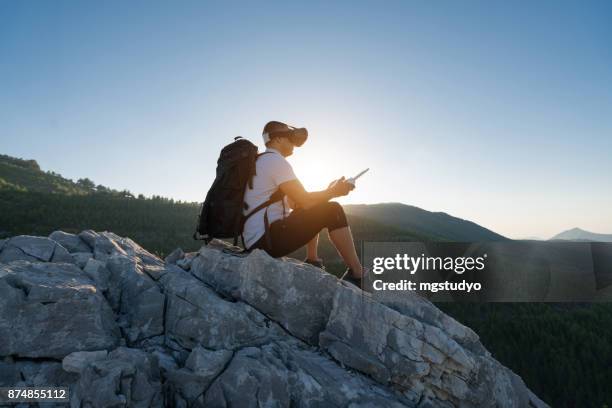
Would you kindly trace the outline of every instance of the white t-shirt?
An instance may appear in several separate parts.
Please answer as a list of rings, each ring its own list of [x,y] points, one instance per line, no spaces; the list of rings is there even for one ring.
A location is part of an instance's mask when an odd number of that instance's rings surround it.
[[[275,149],[267,148],[265,152],[270,152],[260,156],[257,160],[256,165],[256,174],[253,178],[253,188],[246,187],[244,199],[249,208],[242,212],[245,215],[264,202],[278,189],[280,184],[296,179],[293,169],[289,162]],[[283,203],[278,201],[250,216],[244,224],[243,235],[246,248],[248,248],[257,242],[258,239],[262,237],[265,231],[264,214],[267,208],[269,225],[275,221],[285,217],[291,212],[287,201],[287,197],[284,197],[284,214],[283,211]]]

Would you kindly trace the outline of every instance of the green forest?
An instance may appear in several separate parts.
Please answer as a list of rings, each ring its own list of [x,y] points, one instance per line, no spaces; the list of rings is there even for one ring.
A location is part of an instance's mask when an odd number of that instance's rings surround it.
[[[512,303],[437,303],[438,307],[478,333],[482,342],[495,358],[521,376],[530,389],[553,407],[607,407],[612,405],[612,305],[608,303],[594,304]]]
[[[440,303],[440,308],[477,332],[484,344],[498,360],[521,376],[531,389],[553,407],[597,407],[612,406],[612,304],[476,304]],[[196,251],[203,243],[192,238],[199,209],[199,203],[187,203],[157,196],[153,197],[135,196],[128,191],[118,191],[99,185],[88,179],[72,181],[52,172],[43,172],[35,161],[28,161],[0,155],[0,238],[22,234],[47,235],[56,230],[79,232],[85,229],[112,231],[122,236],[128,236],[147,249],[163,257],[179,246],[186,251]],[[349,216],[356,241],[371,240],[423,241],[433,239],[425,234],[389,226],[361,217]],[[321,255],[334,273],[341,271],[337,255],[327,239],[322,237]],[[297,252],[294,257],[302,257],[304,252]]]

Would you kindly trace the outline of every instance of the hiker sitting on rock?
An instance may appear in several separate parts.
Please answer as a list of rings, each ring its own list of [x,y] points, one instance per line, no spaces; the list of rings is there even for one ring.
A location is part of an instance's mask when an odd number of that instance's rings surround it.
[[[244,200],[248,208],[243,213],[247,216],[243,229],[243,238],[246,248],[250,250],[257,248],[262,249],[274,257],[282,257],[307,244],[307,257],[305,262],[321,267],[323,262],[317,257],[318,235],[326,227],[331,241],[348,267],[344,279],[361,287],[362,268],[356,252],[351,231],[342,206],[331,199],[346,195],[354,188],[353,184],[347,182],[343,177],[332,182],[325,191],[307,192],[294,173],[291,164],[285,159],[292,154],[295,146],[300,146],[307,140],[307,132],[305,128],[297,129],[280,122],[273,121],[266,124],[263,130],[263,139],[267,149],[256,160],[256,172],[252,180],[252,188],[246,186]]]

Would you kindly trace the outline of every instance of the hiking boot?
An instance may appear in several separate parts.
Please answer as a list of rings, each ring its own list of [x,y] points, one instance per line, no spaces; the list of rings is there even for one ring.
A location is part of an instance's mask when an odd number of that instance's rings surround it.
[[[360,289],[362,289],[362,279],[353,276],[353,272],[351,268],[347,268],[347,269],[340,279],[341,280],[345,281],[352,284],[356,286]]]
[[[303,262],[314,266],[323,270],[325,270],[325,267],[323,263],[323,260],[319,258],[319,259],[314,260],[306,259]]]

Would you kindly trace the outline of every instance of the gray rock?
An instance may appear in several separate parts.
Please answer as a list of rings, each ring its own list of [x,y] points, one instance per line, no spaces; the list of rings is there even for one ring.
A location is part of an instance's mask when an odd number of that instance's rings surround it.
[[[153,265],[148,265],[144,264],[143,267],[144,272],[150,277],[157,282],[164,274],[169,273],[186,273],[182,269],[172,264],[167,264],[163,266]]]
[[[211,351],[198,346],[193,349],[186,362],[185,366],[201,376],[212,379],[218,375],[229,361],[234,353],[230,350],[221,350]]]
[[[141,247],[129,238],[120,237],[111,232],[103,232],[101,235],[118,246],[129,256],[138,258],[144,265],[150,265],[163,266],[164,263],[161,259],[147,251]]]
[[[92,252],[95,247],[96,238],[100,235],[98,233],[92,230],[85,230],[78,234],[78,236],[81,240],[87,244]]]
[[[99,350],[97,351],[84,351],[74,352],[66,356],[62,361],[62,368],[67,372],[77,373],[81,373],[85,368],[88,365],[92,362],[106,359],[108,352],[105,350]]]
[[[163,407],[162,390],[156,358],[145,353],[140,350],[129,349],[121,347],[109,353],[107,359],[90,362],[82,372],[71,396],[71,407],[79,407],[83,406],[100,407],[125,406],[134,407]]]
[[[7,241],[8,243],[8,239],[0,239],[0,253],[4,247],[6,243]]]
[[[79,267],[79,268],[84,269],[90,259],[94,259],[93,257],[93,253],[89,252],[74,252],[70,254],[72,258],[72,263],[73,263]]]
[[[178,364],[171,354],[166,353],[160,350],[151,351],[151,355],[155,356],[158,360],[158,363],[161,370],[166,372],[178,368]]]
[[[95,235],[93,248],[94,258],[103,262],[106,262],[111,256],[116,255],[122,255],[127,256],[127,253],[120,247],[116,241],[103,233],[101,234],[97,234]],[[87,235],[83,236],[88,236],[87,240],[91,238]]]
[[[11,245],[20,249],[26,254],[45,262],[48,262],[51,258],[55,250],[56,242],[46,237],[42,237],[23,235],[11,237],[6,245]]]
[[[75,383],[78,378],[78,375],[63,370],[61,363],[52,361],[39,361],[19,360],[14,365],[15,369],[19,372],[20,377],[24,378],[24,386],[68,386]]]
[[[167,264],[176,264],[177,261],[184,258],[185,254],[181,248],[177,248],[168,255],[164,260]]]
[[[55,231],[49,235],[49,238],[59,243],[60,244],[71,253],[82,252],[91,252],[92,248],[84,241],[78,236],[74,234],[67,233],[62,231]]]
[[[331,311],[334,294],[340,284],[337,278],[307,264],[292,264],[275,260],[261,250],[255,250],[245,258],[233,256],[219,250],[203,247],[191,266],[191,273],[223,294],[244,301],[281,325],[293,335],[314,345],[318,344],[319,333],[324,329]]]
[[[399,297],[393,296],[388,299],[383,298],[379,295],[376,300],[397,311],[405,315],[410,316],[420,321],[437,327],[444,331],[453,339],[463,346],[477,352],[486,352],[479,340],[478,335],[471,329],[461,324],[451,317],[445,314],[428,300],[413,293],[406,293]]]
[[[153,350],[157,350],[165,344],[165,337],[162,333],[161,335],[149,337],[138,342],[138,347],[143,350],[148,352],[152,352]]]
[[[14,362],[10,362],[0,361],[0,387],[6,387],[13,386],[21,380],[20,372],[17,366]]]
[[[52,262],[59,263],[63,262],[68,263],[74,263],[74,260],[70,253],[61,245],[56,243],[52,257],[50,261]]]
[[[175,348],[172,343],[176,343],[178,347],[190,350],[200,345],[208,349],[215,350],[223,349],[232,350],[249,345],[261,344],[286,336],[280,327],[253,308],[242,302],[233,302],[222,298],[210,288],[191,275],[186,273],[180,274],[165,274],[160,280],[164,287],[167,298],[165,328],[167,346]]]
[[[409,295],[401,299],[375,298],[311,266],[288,260],[275,260],[258,250],[243,258],[220,251],[228,245],[217,241],[195,253],[170,255],[167,264],[132,241],[109,232],[83,231],[78,237],[56,231],[53,236],[74,250],[84,243],[93,251],[71,252],[52,239],[21,236],[0,243],[0,262],[0,282],[0,357],[0,385],[62,385],[71,387],[71,407],[99,407],[120,406],[149,407],[174,406],[178,407],[277,406],[316,407],[330,406],[363,407],[547,407],[525,385],[520,377],[494,360],[473,331],[446,315],[425,299]]]
[[[272,406],[295,406],[307,407],[340,406],[405,407],[411,405],[382,386],[357,373],[350,373],[318,353],[294,341],[267,344],[261,347],[250,347],[239,350],[232,359],[230,364],[208,389],[204,397],[204,407],[225,407],[237,404],[247,407]]]
[[[176,265],[183,269],[184,270],[189,271],[191,267],[193,261],[197,255],[197,253],[186,253],[183,258],[176,261]]]
[[[166,374],[166,379],[169,389],[169,395],[177,394],[181,400],[184,400],[188,406],[198,406],[205,407],[203,394],[209,386],[213,378],[206,377],[185,368],[180,368],[178,369],[170,369]]]
[[[123,386],[123,391],[121,386],[125,381],[122,380],[134,377],[135,370],[133,366],[127,362],[103,360],[93,363],[84,370],[77,383],[71,396],[70,407],[75,408],[86,406],[99,408],[106,407],[112,407],[127,406],[128,400],[125,394],[130,392],[129,386]]]
[[[135,258],[115,252],[108,260],[106,266],[110,272],[108,298],[113,309],[119,313],[119,318],[127,322],[128,327],[123,328],[129,345],[133,344],[140,340],[162,334],[164,330],[164,312],[165,296],[161,292],[158,286],[142,269]]]
[[[99,291],[104,292],[108,291],[109,287],[110,271],[106,267],[105,263],[97,260],[90,257],[85,266],[83,270],[88,277],[93,281],[96,287]]]
[[[135,367],[136,371],[131,391],[129,395],[133,406],[151,407],[160,406],[164,403],[161,394],[161,376],[158,359],[151,354],[138,349],[123,347],[119,347],[109,353],[109,359],[129,362]]]
[[[477,407],[486,406],[525,407],[530,402],[529,391],[518,377],[491,358],[488,353],[475,353],[461,346],[451,335],[440,328],[403,314],[371,299],[369,294],[343,286],[336,293],[333,310],[326,328],[320,335],[320,346],[331,354],[334,358],[347,366],[372,376],[377,382],[389,384],[398,391],[411,390],[411,399],[414,403],[426,397],[433,401],[450,401],[454,406]],[[458,329],[452,332],[458,336]],[[471,336],[468,331],[465,336]]]
[[[103,296],[96,291],[90,280],[83,276],[81,270],[70,264],[34,263],[19,261],[8,265],[0,264],[0,352],[0,356],[13,354],[22,357],[44,357],[60,359],[74,351],[107,349],[119,342],[119,332],[112,312]]]
[[[40,260],[32,256],[26,254],[20,249],[14,246],[10,245],[5,245],[3,249],[0,253],[0,263],[8,263],[16,261],[40,262]]]
[[[151,378],[158,380],[159,378],[159,367],[157,358],[150,354],[142,350],[136,348],[118,347],[110,352],[108,355],[108,359],[118,359],[131,362],[136,368],[150,373]]]

